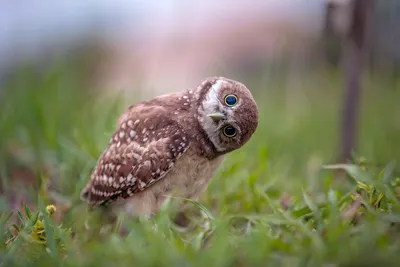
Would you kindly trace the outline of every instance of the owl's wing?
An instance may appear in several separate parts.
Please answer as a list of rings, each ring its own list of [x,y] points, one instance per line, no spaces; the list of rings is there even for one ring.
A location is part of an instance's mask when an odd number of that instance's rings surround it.
[[[144,190],[164,177],[173,167],[176,161],[189,148],[189,142],[188,138],[177,122],[173,121],[163,112],[158,112],[156,116],[146,116],[146,112],[141,112],[141,116],[136,116],[147,119],[132,119],[132,116],[122,116],[119,122],[119,127],[114,133],[108,147],[103,153],[99,159],[97,165],[93,171],[90,180],[81,193],[81,198],[86,201],[91,205],[106,204],[114,200],[129,197],[140,191]],[[154,114],[154,110],[150,112]]]

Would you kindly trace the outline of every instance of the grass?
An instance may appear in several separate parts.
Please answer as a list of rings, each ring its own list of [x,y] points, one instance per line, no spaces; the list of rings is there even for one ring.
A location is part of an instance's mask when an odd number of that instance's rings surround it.
[[[292,80],[286,77],[252,77],[244,81],[253,91],[260,109],[260,125],[252,140],[244,147],[228,156],[200,203],[192,202],[193,209],[201,212],[194,216],[189,227],[181,229],[170,220],[177,200],[172,199],[156,217],[145,221],[124,220],[121,224],[131,230],[125,239],[114,233],[100,235],[83,227],[88,216],[85,207],[79,200],[79,193],[86,182],[97,159],[107,143],[118,115],[125,108],[117,98],[91,90],[85,74],[75,63],[58,65],[39,71],[27,68],[17,71],[0,92],[0,175],[1,179],[0,266],[7,266],[206,266],[375,266],[379,264],[394,265],[400,258],[399,230],[400,214],[399,190],[400,180],[396,163],[400,157],[399,86],[393,82],[382,87],[378,79],[366,79],[367,88],[362,101],[357,154],[353,165],[333,165],[337,154],[342,81],[337,73],[320,71],[316,74]],[[338,169],[347,173],[343,178],[335,179]]]

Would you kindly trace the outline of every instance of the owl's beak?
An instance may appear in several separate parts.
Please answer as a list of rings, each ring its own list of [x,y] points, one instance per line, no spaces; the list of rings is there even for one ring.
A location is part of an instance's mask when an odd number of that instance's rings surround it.
[[[216,113],[208,114],[207,116],[211,118],[215,121],[218,121],[225,118],[225,115],[221,113],[217,112]]]

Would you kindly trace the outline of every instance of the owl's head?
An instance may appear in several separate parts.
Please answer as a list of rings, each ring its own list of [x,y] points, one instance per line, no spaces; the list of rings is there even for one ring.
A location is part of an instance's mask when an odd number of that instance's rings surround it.
[[[255,101],[251,93],[242,83],[222,77],[209,78],[202,82],[198,89],[199,96],[198,101],[198,119],[201,126],[209,139],[219,153],[226,153],[232,151],[241,147],[248,141],[255,131],[258,125],[258,109]]]

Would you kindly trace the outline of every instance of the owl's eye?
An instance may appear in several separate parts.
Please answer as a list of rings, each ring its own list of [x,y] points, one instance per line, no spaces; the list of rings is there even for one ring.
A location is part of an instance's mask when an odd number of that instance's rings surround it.
[[[229,95],[225,96],[225,104],[228,106],[234,106],[237,102],[237,97],[234,95]]]
[[[232,137],[236,136],[236,129],[230,125],[228,125],[224,127],[223,130],[223,134],[228,137]]]

